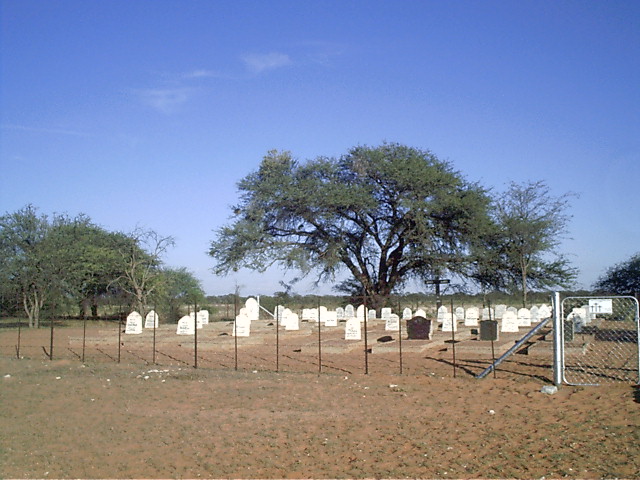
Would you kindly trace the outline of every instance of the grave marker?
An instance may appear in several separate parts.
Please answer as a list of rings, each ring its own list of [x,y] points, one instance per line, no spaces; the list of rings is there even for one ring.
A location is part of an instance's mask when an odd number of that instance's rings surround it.
[[[150,310],[145,317],[145,321],[144,326],[145,329],[150,328],[158,328],[159,322],[159,318],[157,314],[154,310]]]
[[[127,316],[125,334],[142,334],[142,316],[138,312],[134,311]]]
[[[432,336],[433,330],[433,326],[434,322],[421,316],[414,316],[413,318],[407,321],[407,333],[408,339],[430,340]]]
[[[344,309],[344,316],[343,318],[349,320],[347,319],[355,318],[355,310],[353,306],[354,305],[347,305]]]
[[[479,309],[476,307],[468,307],[465,312],[465,316],[464,325],[471,327],[477,327],[479,318]]]
[[[508,310],[504,313],[502,320],[501,332],[506,333],[516,333],[520,330],[518,329],[519,325],[517,314],[512,311]]]
[[[455,313],[449,313],[443,318],[442,325],[442,331],[445,332],[456,332],[457,330],[457,323]]]
[[[361,340],[361,325],[359,319],[354,317],[348,319],[345,325],[345,340]]]
[[[247,315],[250,321],[257,320],[259,319],[259,305],[256,299],[249,297],[245,303],[245,307],[247,311]]]
[[[241,309],[242,314],[241,312],[238,316],[237,314],[232,332],[232,336],[241,337],[250,337],[251,319],[246,312],[242,312],[243,309]]]
[[[399,331],[400,327],[400,320],[399,316],[395,314],[391,314],[387,320],[385,322],[385,331]]]
[[[182,316],[178,322],[176,334],[179,335],[195,335],[195,330],[194,319],[190,315]]]
[[[300,329],[299,324],[299,317],[297,313],[290,312],[292,313],[288,314],[287,319],[285,326],[285,330],[290,331],[297,331]]]
[[[321,317],[326,327],[335,327],[338,325],[338,321],[337,314],[336,310],[330,310],[325,313]]]
[[[518,323],[520,327],[530,327],[531,325],[531,313],[529,309],[525,308],[520,308],[517,313]]]
[[[442,323],[449,314],[448,310],[446,306],[443,305],[438,308],[437,313],[437,322]]]

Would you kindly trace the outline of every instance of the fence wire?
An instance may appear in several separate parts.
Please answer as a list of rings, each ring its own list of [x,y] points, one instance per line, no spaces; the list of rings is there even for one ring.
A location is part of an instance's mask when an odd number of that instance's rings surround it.
[[[614,382],[627,382],[640,383],[640,358],[638,302],[634,297],[567,297],[561,303],[562,320],[563,364],[563,378],[566,383],[573,385],[595,385]]]

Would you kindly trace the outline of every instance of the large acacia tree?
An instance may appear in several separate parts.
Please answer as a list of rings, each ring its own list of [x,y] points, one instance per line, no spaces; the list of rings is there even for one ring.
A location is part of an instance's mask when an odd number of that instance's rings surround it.
[[[378,307],[392,291],[412,278],[422,279],[453,272],[462,274],[466,269],[470,242],[486,228],[489,199],[482,187],[467,181],[447,163],[429,152],[397,144],[384,144],[377,147],[356,147],[340,158],[320,158],[304,163],[297,162],[288,152],[269,151],[258,168],[239,182],[240,202],[234,209],[232,222],[218,230],[216,239],[211,242],[210,254],[216,261],[215,273],[222,274],[244,267],[261,271],[274,264],[304,272],[319,271],[319,281],[332,279],[339,270],[347,269],[351,279],[342,285],[368,297]]]

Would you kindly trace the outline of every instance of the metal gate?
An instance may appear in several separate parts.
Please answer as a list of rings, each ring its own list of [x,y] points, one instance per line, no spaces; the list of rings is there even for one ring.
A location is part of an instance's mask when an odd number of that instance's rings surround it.
[[[563,382],[572,385],[596,385],[613,382],[632,382],[640,385],[640,330],[638,301],[635,297],[567,297],[561,301],[559,316],[553,328],[559,327],[560,347],[560,357]]]

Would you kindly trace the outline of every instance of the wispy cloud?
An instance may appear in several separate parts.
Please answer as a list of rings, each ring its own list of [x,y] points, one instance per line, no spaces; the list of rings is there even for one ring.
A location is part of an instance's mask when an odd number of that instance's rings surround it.
[[[220,77],[222,75],[219,73],[211,70],[201,69],[196,69],[196,70],[185,72],[181,75],[182,78],[187,80],[191,79],[214,78]]]
[[[155,88],[134,90],[134,92],[140,99],[143,103],[162,113],[169,114],[174,112],[191,98],[193,89],[185,87],[176,87],[174,88]]]
[[[87,133],[76,130],[64,128],[52,127],[36,127],[14,124],[0,124],[0,129],[5,130],[23,131],[26,132],[47,134],[58,135],[62,135],[84,137],[88,137],[93,135]]]
[[[247,68],[255,73],[259,73],[264,71],[287,66],[293,63],[290,57],[286,54],[275,52],[264,54],[246,54],[241,57]]]

